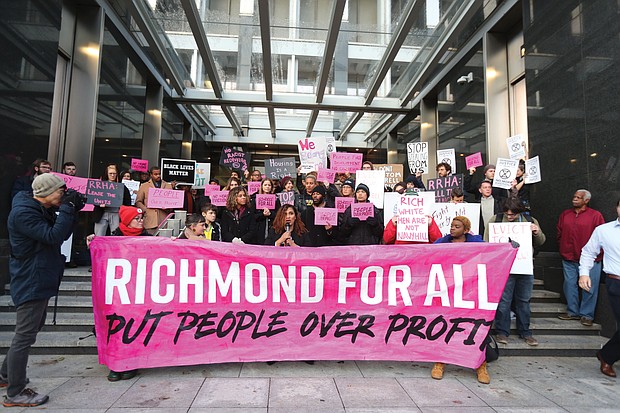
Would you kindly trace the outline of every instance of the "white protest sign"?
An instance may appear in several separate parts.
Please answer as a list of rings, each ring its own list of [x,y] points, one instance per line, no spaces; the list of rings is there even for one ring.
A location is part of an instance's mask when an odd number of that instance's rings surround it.
[[[506,189],[510,189],[512,185],[512,181],[516,179],[516,172],[518,168],[518,159],[497,158],[494,180],[493,181],[493,187],[496,187]]]
[[[506,142],[510,159],[522,159],[526,158],[526,143],[524,137],[521,135],[516,135],[506,139]]]
[[[337,150],[336,141],[335,137],[327,137],[325,138],[326,146],[326,150],[327,158],[329,158],[330,153],[338,151]]]
[[[432,215],[436,223],[444,236],[449,234],[451,223],[454,217],[459,216],[466,216],[471,222],[471,227],[470,232],[476,235],[481,235],[479,233],[480,203],[435,203],[435,205]]]
[[[65,256],[65,262],[69,262],[71,259],[72,250],[73,234],[71,234],[70,237],[61,244],[61,254]]]
[[[529,275],[533,274],[533,253],[531,223],[529,222],[505,222],[501,223],[489,223],[489,242],[494,243],[504,243],[509,242],[509,239],[518,242],[520,245],[517,255],[510,271],[511,274],[524,274]]]
[[[363,183],[369,187],[370,193],[369,199],[378,209],[383,209],[384,190],[385,172],[384,170],[359,170],[355,172],[356,180],[356,185]]]
[[[445,149],[437,150],[437,163],[446,163],[450,165],[452,174],[456,174],[456,165],[455,148]]]
[[[408,142],[407,145],[407,154],[410,171],[413,174],[420,172],[422,174],[428,174],[428,142]]]
[[[400,199],[402,195],[397,192],[386,192],[384,195],[384,206],[383,210],[384,222],[384,228],[393,217],[398,215],[398,206]],[[425,198],[424,207],[429,209],[424,211],[428,215],[430,215],[434,208],[435,201],[435,195],[434,191],[421,191],[416,195],[411,194],[406,196],[420,196]]]
[[[206,184],[208,184],[210,180],[210,173],[211,167],[210,163],[205,163],[197,162],[196,165],[195,175],[195,179],[193,189],[204,189]]]
[[[137,197],[137,193],[139,189],[140,185],[140,181],[128,180],[122,180],[122,183],[126,186],[130,193],[131,197],[131,204],[134,205]]]
[[[326,137],[307,137],[302,139],[298,140],[298,150],[302,167],[305,165],[314,165],[318,164],[327,169],[326,141]]]
[[[397,230],[396,239],[400,241],[407,241],[428,242],[428,225],[427,216],[429,213],[431,205],[434,201],[425,196],[413,195],[401,195],[398,202],[397,211],[398,216],[397,221]]]
[[[525,161],[525,175],[524,180],[525,184],[529,184],[536,183],[541,181],[541,174],[540,167],[539,158],[540,157],[536,156],[532,158]]]

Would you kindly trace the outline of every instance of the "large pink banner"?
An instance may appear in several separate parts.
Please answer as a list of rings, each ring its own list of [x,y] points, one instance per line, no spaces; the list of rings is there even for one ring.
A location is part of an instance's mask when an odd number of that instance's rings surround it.
[[[94,316],[100,362],[117,371],[151,367],[246,361],[295,360],[390,360],[442,362],[475,368],[484,360],[484,343],[516,252],[509,244],[467,243],[427,245],[285,248],[151,237],[98,237],[91,243]]]

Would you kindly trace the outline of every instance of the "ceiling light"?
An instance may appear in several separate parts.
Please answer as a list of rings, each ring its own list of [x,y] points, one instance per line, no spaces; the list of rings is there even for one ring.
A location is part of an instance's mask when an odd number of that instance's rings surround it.
[[[577,163],[577,159],[570,159],[570,162],[573,163]]]
[[[596,157],[598,155],[595,151],[594,153],[592,153],[591,152],[590,157]]]
[[[122,157],[128,157],[128,155],[126,154],[122,154]]]
[[[106,137],[105,142],[110,142],[110,139],[107,139]]]
[[[268,148],[270,146],[266,144],[265,147],[266,148]]]

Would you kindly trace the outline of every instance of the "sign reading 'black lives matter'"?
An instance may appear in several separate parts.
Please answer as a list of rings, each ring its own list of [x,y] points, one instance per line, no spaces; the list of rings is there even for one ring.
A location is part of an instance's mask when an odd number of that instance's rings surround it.
[[[171,182],[176,181],[177,184],[194,185],[195,180],[196,160],[174,159],[162,158],[161,160],[162,170],[161,168],[162,175],[162,179],[167,182]]]

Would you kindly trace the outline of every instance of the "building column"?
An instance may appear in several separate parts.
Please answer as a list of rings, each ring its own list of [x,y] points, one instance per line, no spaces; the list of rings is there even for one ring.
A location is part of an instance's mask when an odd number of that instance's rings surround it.
[[[423,99],[420,104],[420,141],[428,143],[429,158],[428,159],[428,177],[435,177],[435,172],[434,170],[437,163],[438,133],[438,121],[437,98]]]
[[[160,84],[153,79],[148,79],[146,86],[146,94],[144,120],[142,139],[142,159],[148,160],[150,166],[159,165],[159,154],[161,135],[162,112],[163,106],[163,89]]]
[[[400,163],[398,153],[398,146],[397,131],[393,130],[388,133],[386,137],[387,151],[387,164],[396,164]]]
[[[183,127],[183,138],[181,148],[181,159],[191,159],[192,153],[193,129],[191,124],[184,118]]]
[[[48,157],[57,171],[64,162],[71,161],[77,163],[79,176],[87,176],[91,174],[92,153],[94,145],[101,61],[101,48],[103,40],[105,15],[99,6],[84,5],[66,0],[63,5],[53,102]]]

